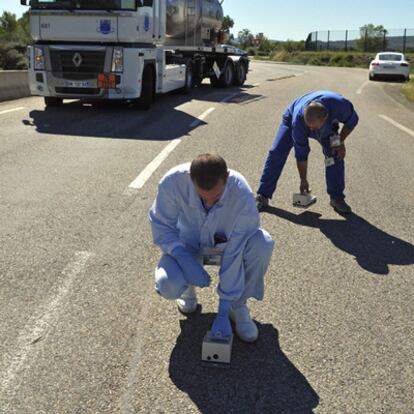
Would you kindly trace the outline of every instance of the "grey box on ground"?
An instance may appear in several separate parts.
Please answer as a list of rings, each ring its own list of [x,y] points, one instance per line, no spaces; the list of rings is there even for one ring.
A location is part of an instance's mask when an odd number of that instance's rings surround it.
[[[203,341],[202,350],[202,361],[214,363],[219,364],[230,364],[231,360],[231,355],[233,340],[233,334],[228,338],[220,338],[212,337],[210,331],[208,331],[205,336]]]

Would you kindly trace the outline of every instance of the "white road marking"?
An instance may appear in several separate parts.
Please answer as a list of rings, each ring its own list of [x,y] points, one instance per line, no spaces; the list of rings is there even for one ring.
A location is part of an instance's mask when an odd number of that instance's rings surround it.
[[[0,115],[1,115],[17,111],[23,110],[25,108],[23,107],[16,107],[18,108],[13,108],[8,110],[0,111]]]
[[[145,184],[152,175],[159,167],[162,163],[177,146],[181,143],[182,139],[176,139],[167,145],[155,159],[149,164],[145,168],[133,182],[129,185],[127,190],[124,193],[124,195],[130,195],[134,194],[134,190],[138,190],[142,189]],[[195,121],[190,124],[190,128],[193,128],[197,126],[211,113],[216,109],[212,106],[199,116]]]
[[[358,95],[362,94],[362,92],[365,87],[366,86],[371,82],[368,80],[364,82],[361,86],[356,92],[356,94],[360,94]]]
[[[190,124],[190,128],[193,128],[199,125],[202,121],[206,119],[208,115],[214,111],[215,109],[216,108],[212,107],[208,109],[195,120]]]
[[[130,184],[128,188],[137,190],[142,189],[146,182],[162,163],[177,146],[181,143],[182,139],[176,139],[167,145],[155,159],[149,164],[145,168],[134,181]]]
[[[385,115],[379,115],[379,117],[385,120],[394,126],[405,132],[413,137],[414,137],[414,131],[402,125],[390,118]]]
[[[14,395],[17,391],[16,381],[18,381],[18,375],[26,368],[30,367],[30,361],[27,361],[31,354],[36,351],[35,345],[40,339],[46,335],[48,330],[57,321],[59,313],[59,308],[78,275],[83,271],[88,260],[92,254],[88,252],[77,252],[73,261],[68,264],[62,272],[64,279],[56,295],[51,302],[45,305],[41,318],[36,321],[33,327],[33,320],[27,324],[20,335],[17,340],[16,346],[12,353],[6,353],[1,362],[0,367],[1,376],[0,379],[0,401],[6,395],[6,400],[10,398],[10,394]]]

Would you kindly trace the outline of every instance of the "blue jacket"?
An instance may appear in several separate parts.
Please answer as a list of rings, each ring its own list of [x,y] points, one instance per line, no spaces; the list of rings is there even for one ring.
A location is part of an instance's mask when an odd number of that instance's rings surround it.
[[[284,122],[290,124],[292,131],[292,137],[296,159],[299,161],[307,161],[310,150],[308,137],[316,139],[321,143],[333,133],[335,125],[341,123],[350,129],[354,129],[357,124],[359,119],[351,102],[339,94],[325,90],[321,90],[306,94],[296,99],[288,106],[283,115]],[[319,130],[312,131],[306,125],[304,119],[304,111],[307,105],[312,102],[319,102],[327,108],[328,112],[328,118],[323,127]]]

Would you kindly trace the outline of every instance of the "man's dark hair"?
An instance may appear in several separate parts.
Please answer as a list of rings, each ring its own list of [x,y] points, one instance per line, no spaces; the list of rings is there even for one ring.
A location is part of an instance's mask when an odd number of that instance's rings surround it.
[[[307,125],[316,121],[325,121],[328,116],[328,110],[322,103],[314,101],[307,105],[304,112],[304,118]]]
[[[216,186],[221,178],[225,184],[228,177],[228,172],[227,165],[224,159],[218,155],[214,154],[207,154],[209,153],[199,155],[191,162],[190,173],[192,181],[202,190],[210,190]]]

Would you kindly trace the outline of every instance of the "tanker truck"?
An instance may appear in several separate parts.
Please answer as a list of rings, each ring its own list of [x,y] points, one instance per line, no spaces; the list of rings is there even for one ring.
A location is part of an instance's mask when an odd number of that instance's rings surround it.
[[[249,58],[243,50],[224,44],[226,34],[221,30],[223,18],[222,0],[21,0],[21,4],[30,6],[30,25],[34,44],[28,47],[29,68],[28,72],[30,89],[33,95],[43,96],[46,106],[60,106],[64,99],[97,100],[125,100],[135,102],[141,109],[148,109],[155,100],[156,95],[176,90],[185,93],[200,85],[205,78],[209,78],[212,87],[225,88],[244,85],[249,68]]]

